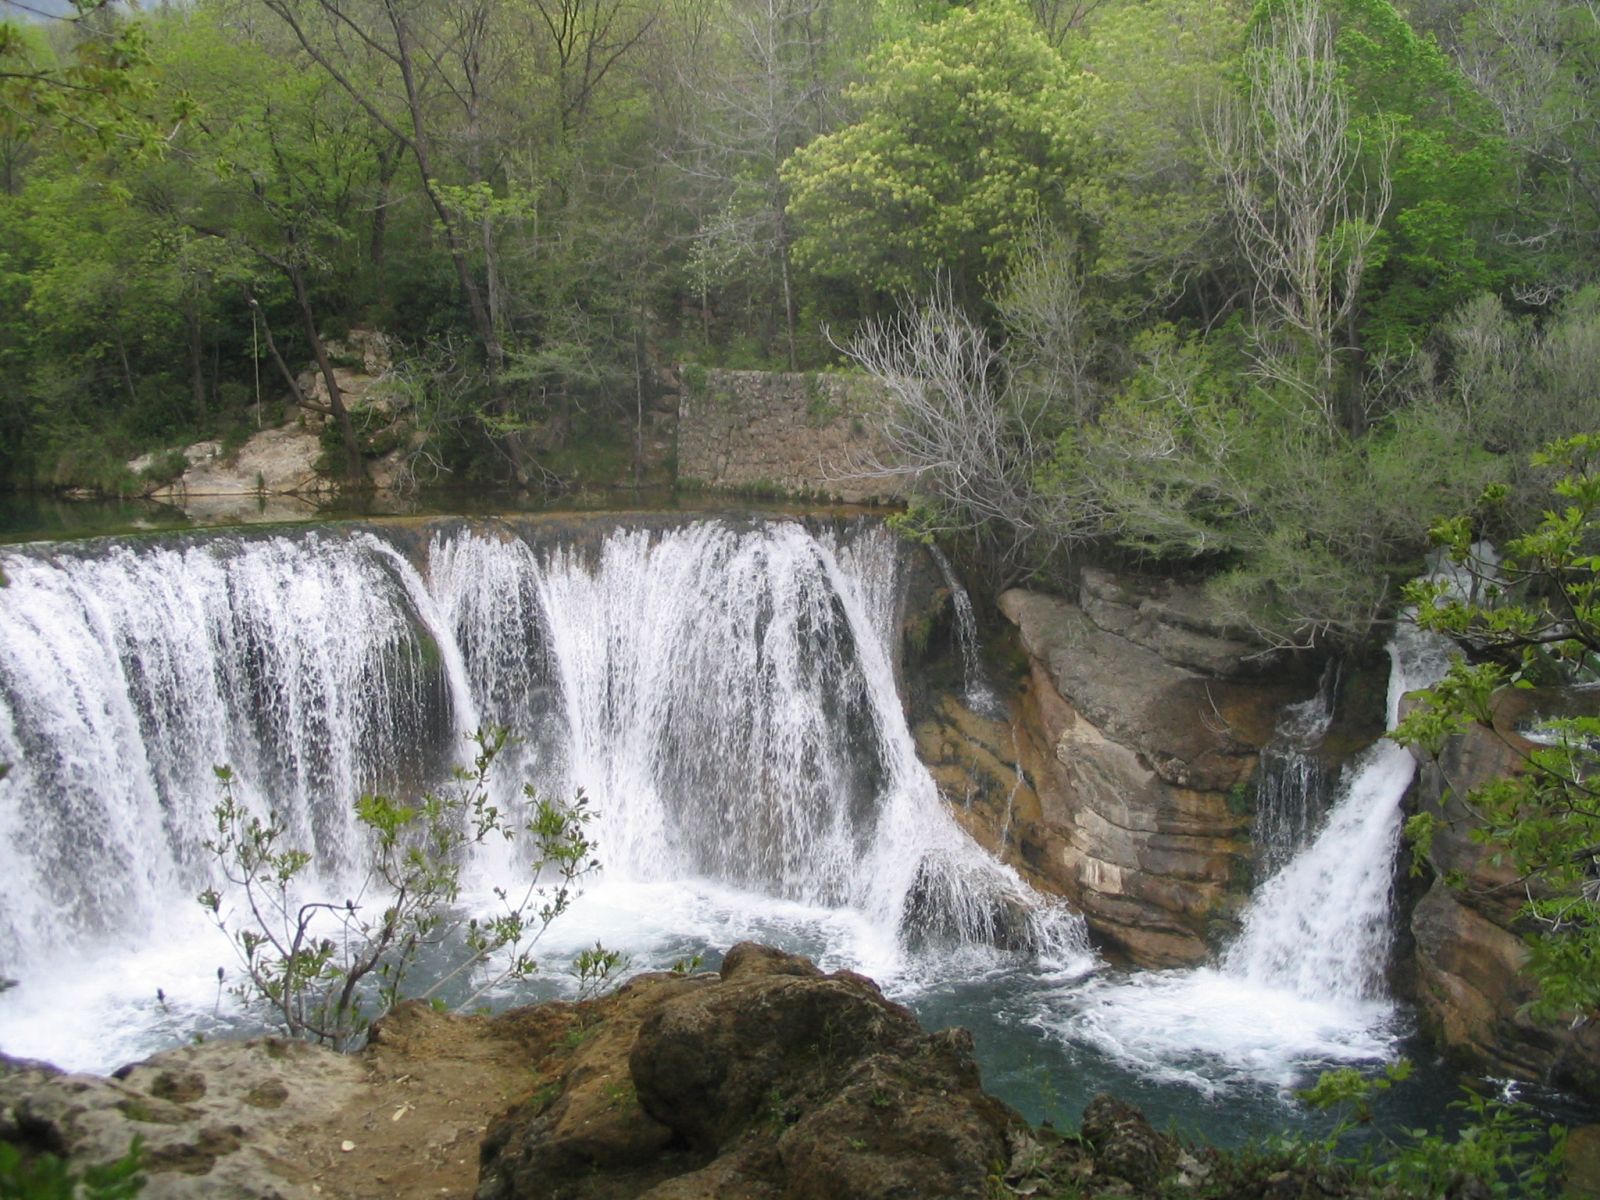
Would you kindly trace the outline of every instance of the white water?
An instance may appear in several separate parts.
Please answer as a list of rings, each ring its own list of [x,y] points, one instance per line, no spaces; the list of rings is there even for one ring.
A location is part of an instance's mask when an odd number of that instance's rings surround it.
[[[1258,877],[1265,877],[1279,870],[1308,844],[1326,815],[1328,775],[1316,751],[1332,722],[1339,673],[1336,662],[1329,662],[1315,696],[1287,708],[1279,720],[1272,742],[1262,750],[1251,839],[1255,851]]]
[[[1351,767],[1325,825],[1310,844],[1256,890],[1242,919],[1242,931],[1215,968],[1149,973],[1128,979],[1101,979],[1054,997],[1055,1010],[1039,1014],[1037,1022],[1064,1038],[1086,1042],[1150,1075],[1213,1092],[1235,1082],[1254,1080],[1289,1087],[1314,1068],[1331,1063],[1373,1061],[1390,1057],[1401,1030],[1384,986],[1392,929],[1392,879],[1402,820],[1400,802],[1412,778],[1415,764],[1409,752],[1385,737]],[[1391,641],[1388,728],[1396,724],[1401,696],[1440,679],[1449,666],[1451,643],[1402,621]]]
[[[929,552],[934,559],[949,590],[955,619],[955,632],[964,668],[964,698],[967,708],[990,717],[1002,713],[1004,708],[984,669],[981,659],[976,614],[969,594],[946,555],[936,546],[929,545]]]
[[[479,719],[510,724],[528,738],[502,765],[502,789],[528,778],[557,796],[581,786],[601,815],[594,830],[606,871],[542,949],[552,958],[602,939],[645,965],[749,935],[799,942],[832,964],[855,966],[901,987],[996,962],[994,943],[1025,948],[1058,963],[1087,964],[1081,921],[1039,898],[959,832],[915,754],[892,679],[898,568],[894,540],[876,525],[824,537],[788,521],[739,530],[711,521],[661,533],[618,530],[596,546],[537,549],[507,532],[462,530],[434,537],[420,573],[391,542],[370,532],[206,539],[183,546],[21,550],[0,557],[12,586],[0,590],[0,759],[14,766],[0,786],[0,973],[23,982],[0,997],[0,1048],[77,1067],[107,1068],[231,1014],[214,972],[234,965],[223,935],[201,923],[193,895],[208,882],[205,830],[217,794],[212,765],[231,763],[250,806],[279,811],[335,887],[361,852],[349,805],[363,790],[412,788],[439,777]],[[509,864],[488,855],[470,881],[481,893]]]

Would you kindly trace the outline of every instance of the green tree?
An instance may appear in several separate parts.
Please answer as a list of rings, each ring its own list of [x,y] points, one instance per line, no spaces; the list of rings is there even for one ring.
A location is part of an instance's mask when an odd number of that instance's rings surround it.
[[[1225,227],[1226,202],[1208,150],[1205,123],[1233,84],[1248,11],[1246,4],[1190,0],[1159,0],[1153,3],[1106,6],[1092,15],[1087,31],[1072,45],[1081,69],[1074,82],[1081,102],[1072,110],[1073,144],[1081,148],[1074,169],[1062,182],[1086,252],[1086,270],[1121,317],[1131,319],[1180,306],[1208,322],[1223,308],[1233,287]]]
[[[789,211],[789,191],[780,170],[794,150],[837,124],[841,86],[850,62],[845,51],[861,35],[848,6],[829,0],[736,0],[724,15],[722,35],[703,64],[682,145],[673,155],[694,192],[699,207],[689,265],[708,341],[712,292],[734,299],[741,287],[751,290],[750,303],[776,312],[786,362],[790,370],[798,369],[799,299],[792,258],[793,229]]]
[[[262,308],[268,347],[298,405],[326,414],[338,432],[346,480],[356,484],[366,478],[362,445],[333,368],[322,330],[324,316],[318,297],[351,287],[354,276],[354,207],[358,185],[373,163],[365,119],[330,82],[312,73],[285,73],[262,47],[235,42],[207,13],[164,23],[158,30],[152,57],[168,78],[182,79],[194,93],[203,117],[173,141],[173,169],[147,173],[142,185],[148,206],[163,217],[173,254],[174,311],[183,312],[190,345],[198,338],[199,307],[209,287],[242,289],[252,307],[260,308],[254,293],[281,290],[322,381],[325,398],[315,400],[298,385],[297,374],[279,355],[270,312]]]
[[[846,101],[858,115],[854,121],[798,150],[783,168],[797,230],[794,247],[796,262],[826,281],[860,287],[879,297],[923,290],[938,273],[948,276],[959,300],[974,303],[1009,264],[1014,248],[1036,220],[1062,211],[1061,179],[1071,159],[1070,115],[1077,102],[1069,63],[1051,46],[1025,11],[1010,0],[986,0],[959,10],[872,55],[866,82],[848,92]]]
[[[0,134],[27,139],[49,128],[84,149],[144,154],[159,151],[161,130],[148,103],[152,90],[147,65],[146,27],[140,20],[123,18],[109,0],[72,0],[71,15],[53,18],[52,30],[0,15]]]
[[[1595,245],[1600,236],[1600,108],[1595,91],[1600,77],[1600,13],[1591,5],[1561,0],[1477,0],[1452,12],[1446,27],[1462,72],[1492,108],[1508,151],[1505,167],[1513,175],[1516,204],[1505,206],[1500,215],[1505,237],[1521,247],[1532,263],[1516,282],[1521,298],[1541,305],[1569,290],[1595,281]]]
[[[1382,262],[1375,264],[1364,315],[1363,348],[1369,353],[1403,353],[1421,342],[1436,322],[1476,294],[1515,282],[1520,266],[1501,235],[1508,211],[1513,210],[1513,169],[1503,129],[1490,105],[1431,37],[1417,32],[1392,0],[1338,0],[1330,5],[1342,78],[1350,93],[1355,132],[1372,148],[1383,136],[1391,139],[1392,202],[1389,209]]]

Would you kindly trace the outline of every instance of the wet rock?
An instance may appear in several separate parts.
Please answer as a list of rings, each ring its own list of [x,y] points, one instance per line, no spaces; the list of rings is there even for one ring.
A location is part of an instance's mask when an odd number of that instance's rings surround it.
[[[1252,677],[1248,643],[1203,628],[1194,597],[1167,595],[1147,603],[1106,573],[1089,572],[1085,588],[1106,628],[1084,607],[1059,598],[1017,589],[1001,594],[1000,609],[1017,627],[1032,668],[1023,693],[1016,746],[1033,795],[1014,813],[1010,836],[1030,875],[1071,899],[1099,938],[1139,966],[1191,965],[1205,960],[1232,931],[1247,894],[1251,868],[1250,811],[1245,800],[1261,748],[1271,740],[1281,709],[1311,692],[1311,682],[1280,669],[1274,676]],[[1193,645],[1180,653],[1150,630],[1181,627],[1208,640],[1203,654]]]
[[[827,1200],[846,1195],[872,1200],[906,1196],[983,1197],[990,1166],[1005,1161],[1008,1135],[1020,1124],[1014,1114],[981,1091],[970,1036],[964,1030],[949,1030],[919,1039],[909,1054],[874,1054],[854,1067],[833,1096],[803,1116],[778,1140],[787,1186],[785,1195],[800,1200]]]
[[[1526,938],[1533,928],[1520,912],[1529,894],[1509,863],[1496,862],[1493,850],[1473,840],[1475,821],[1462,799],[1475,788],[1518,771],[1532,746],[1518,731],[1539,717],[1593,714],[1600,708],[1600,696],[1588,689],[1505,689],[1493,698],[1493,727],[1473,726],[1447,742],[1437,761],[1422,760],[1415,792],[1415,807],[1439,819],[1427,858],[1435,879],[1410,915],[1418,1003],[1432,1028],[1444,1041],[1498,1072],[1594,1094],[1600,1093],[1600,1028],[1594,1021],[1556,1022],[1536,1020],[1526,1009],[1537,993],[1523,970],[1529,956]]]
[[[1576,1200],[1600,1200],[1600,1125],[1584,1125],[1570,1130],[1565,1143],[1563,1157],[1564,1182],[1568,1195]]]
[[[647,1196],[659,1200],[695,1197],[783,1197],[787,1200],[892,1197],[982,1197],[993,1164],[1005,1161],[1008,1136],[1022,1126],[1016,1114],[982,1092],[970,1038],[960,1030],[925,1036],[907,1010],[886,1000],[871,981],[849,972],[824,974],[805,958],[745,943],[731,950],[718,976],[649,977],[633,982],[594,1040],[577,1053],[557,1095],[507,1115],[484,1143],[479,1200],[545,1197]],[[618,1103],[608,1110],[594,1102],[594,1081],[603,1079]]]
[[[644,1020],[628,1061],[642,1106],[692,1147],[709,1153],[720,1149],[760,1122],[782,1125],[791,1106],[809,1106],[812,1098],[836,1091],[844,1074],[867,1052],[907,1047],[920,1033],[909,1011],[884,999],[871,982],[849,973],[825,977],[808,960],[764,947],[741,945],[733,948],[723,966],[720,986],[700,989],[664,1004]]]
[[[1152,1191],[1177,1168],[1179,1148],[1173,1140],[1157,1132],[1138,1109],[1107,1094],[1099,1094],[1091,1100],[1083,1116],[1082,1135],[1093,1149],[1097,1174],[1118,1178],[1143,1191]]]
[[[478,1197],[526,1200],[543,1197],[639,1195],[656,1183],[701,1164],[704,1158],[674,1146],[674,1133],[644,1110],[628,1068],[628,1058],[643,1020],[676,994],[704,989],[711,977],[645,976],[630,982],[605,1008],[605,1017],[577,1028],[578,1047],[558,1078],[493,1124],[481,1146]]]

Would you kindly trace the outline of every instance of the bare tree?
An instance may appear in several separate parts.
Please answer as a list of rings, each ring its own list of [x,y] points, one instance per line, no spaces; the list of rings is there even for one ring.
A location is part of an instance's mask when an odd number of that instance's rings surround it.
[[[1088,496],[1068,487],[1046,499],[1034,487],[1035,474],[1048,458],[1052,447],[1046,409],[1009,389],[1004,355],[943,287],[925,302],[886,321],[870,321],[844,350],[885,389],[888,400],[875,419],[879,447],[861,452],[851,467],[855,477],[904,479],[931,505],[931,532],[970,536],[984,553],[997,583],[1013,581],[1091,534],[1097,523]]]
[[[1246,59],[1246,95],[1218,106],[1211,129],[1210,152],[1223,181],[1234,232],[1253,288],[1252,301],[1260,338],[1258,366],[1271,380],[1300,390],[1317,406],[1328,428],[1361,424],[1362,413],[1340,409],[1340,363],[1359,347],[1355,328],[1361,284],[1372,244],[1391,200],[1390,139],[1368,148],[1353,126],[1340,81],[1332,29],[1318,0],[1298,0],[1285,5],[1269,27],[1259,32]],[[1294,368],[1283,338],[1302,340],[1311,358],[1310,379]]]
[[[1585,281],[1582,272],[1574,279],[1571,266],[1592,262],[1594,243],[1600,239],[1600,110],[1595,91],[1600,62],[1600,0],[1483,0],[1471,6],[1452,27],[1450,41],[1462,72],[1495,109],[1515,157],[1523,222],[1510,236],[1519,246],[1534,250],[1574,247],[1570,253],[1550,255],[1557,277],[1521,287],[1518,299],[1543,306]]]
[[[788,215],[788,191],[779,170],[791,152],[833,124],[839,83],[829,68],[830,44],[837,31],[836,0],[738,0],[726,14],[727,63],[714,80],[695,81],[705,115],[691,132],[688,146],[675,157],[680,168],[710,194],[713,210],[696,231],[695,262],[705,295],[714,277],[737,273],[767,277],[780,311],[786,356],[791,370],[798,368],[797,315],[791,256],[792,232]]]
[[[1069,35],[1082,29],[1095,10],[1103,6],[1105,0],[1029,0],[1029,8],[1041,30],[1052,45],[1058,48],[1062,46]]]
[[[1059,409],[1063,420],[1077,425],[1092,419],[1100,397],[1093,367],[1098,345],[1080,266],[1077,239],[1040,221],[1031,229],[1003,286],[994,302],[1008,335],[1007,358],[1015,383],[1035,389],[1041,398]]]
[[[409,152],[417,167],[423,191],[435,213],[491,374],[501,371],[504,361],[503,345],[482,289],[469,261],[467,237],[458,213],[446,200],[438,185],[433,121],[424,93],[427,58],[419,49],[415,5],[404,0],[380,0],[373,6],[348,0],[263,0],[264,5],[286,24],[309,57],[391,137]],[[401,82],[404,117],[397,116],[356,74],[339,48],[344,38],[353,38],[359,46],[393,68]],[[482,36],[483,22],[469,20],[458,35],[471,43]],[[315,13],[330,26],[327,38],[322,38],[310,18]],[[470,45],[462,51],[468,60],[476,57]]]

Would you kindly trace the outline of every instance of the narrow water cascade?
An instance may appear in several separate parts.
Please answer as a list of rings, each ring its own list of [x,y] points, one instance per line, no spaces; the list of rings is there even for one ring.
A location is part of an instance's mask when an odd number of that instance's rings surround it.
[[[1391,910],[1394,864],[1403,818],[1399,803],[1416,770],[1411,752],[1384,737],[1350,768],[1348,782],[1322,830],[1310,845],[1256,891],[1244,918],[1241,934],[1222,959],[1222,971],[1264,987],[1285,989],[1308,1000],[1381,1000],[1393,929]],[[1397,725],[1402,696],[1441,679],[1451,663],[1452,643],[1401,621],[1387,646],[1392,663],[1388,693],[1386,729]]]
[[[945,554],[937,546],[929,545],[929,552],[938,566],[944,581],[949,590],[955,619],[955,633],[964,668],[964,699],[967,706],[977,712],[992,716],[1003,708],[995,690],[984,669],[980,653],[980,643],[975,611],[970,595]]]
[[[1410,752],[1385,737],[1347,770],[1325,823],[1306,847],[1257,888],[1243,917],[1241,932],[1215,967],[1101,979],[1053,998],[1053,1008],[1036,1015],[1035,1022],[1072,1041],[1087,1042],[1153,1076],[1214,1092],[1232,1082],[1254,1079],[1286,1087],[1323,1064],[1382,1060],[1390,1055],[1400,1032],[1384,983],[1392,932],[1393,871],[1402,821],[1400,802],[1415,772]],[[1394,728],[1402,695],[1437,681],[1447,671],[1454,649],[1449,641],[1402,620],[1387,646],[1391,661],[1387,728]]]
[[[1251,839],[1256,849],[1258,877],[1267,877],[1281,868],[1308,843],[1321,824],[1328,802],[1328,772],[1315,752],[1332,721],[1339,673],[1337,663],[1329,662],[1315,696],[1287,708],[1279,722],[1273,740],[1262,750]]]
[[[1082,968],[1089,960],[1081,919],[1033,892],[959,830],[917,757],[893,681],[901,550],[877,522],[813,532],[798,522],[696,522],[660,530],[614,528],[598,539],[525,538],[510,526],[447,525],[416,551],[381,529],[21,549],[0,556],[11,586],[0,590],[0,760],[14,764],[0,786],[0,860],[11,882],[0,896],[0,974],[25,981],[0,999],[6,1051],[63,1055],[27,1040],[61,1001],[67,963],[88,953],[124,956],[96,1002],[114,1010],[132,987],[177,998],[176,962],[215,987],[215,966],[232,960],[220,933],[199,934],[194,894],[209,882],[205,837],[217,794],[213,765],[231,763],[247,805],[281,813],[333,886],[362,852],[351,804],[363,791],[420,789],[443,779],[479,721],[508,724],[523,739],[496,769],[505,796],[529,780],[548,795],[585,791],[600,816],[594,829],[605,871],[550,945],[634,938],[642,966],[669,945],[823,930],[811,951],[907,986],[1016,949]],[[117,1013],[128,1033],[84,1052],[115,1057],[152,1044],[148,1015]],[[487,855],[466,882],[484,892],[509,863]],[[190,1007],[223,1007],[202,987]]]

